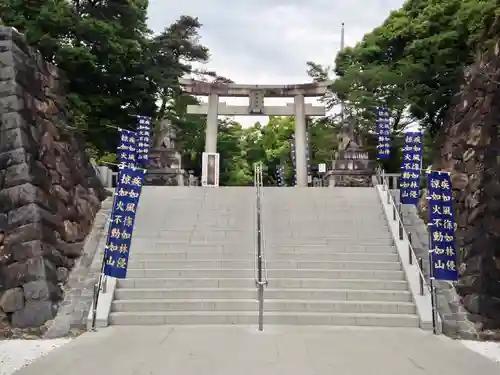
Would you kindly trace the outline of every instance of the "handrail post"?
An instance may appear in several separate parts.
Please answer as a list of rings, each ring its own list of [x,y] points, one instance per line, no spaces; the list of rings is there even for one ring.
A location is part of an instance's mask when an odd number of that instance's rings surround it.
[[[412,238],[411,233],[407,233],[408,241],[408,249],[409,261],[409,265],[412,265],[413,263],[413,255],[412,242]]]
[[[424,282],[422,274],[420,272],[419,277],[420,296],[424,296]],[[424,258],[420,257],[418,259],[419,268],[422,270],[423,270],[423,259]]]
[[[398,224],[399,234],[399,239],[402,240],[403,240],[404,236],[403,220],[402,211],[402,206],[400,203],[398,206],[399,226]]]
[[[254,184],[256,188],[256,234],[257,238],[256,265],[257,267],[256,282],[258,290],[258,305],[259,303],[258,311],[258,330],[263,332],[263,320],[264,288],[266,281],[263,276],[263,263],[262,234],[261,203],[261,189],[263,185],[262,176],[262,166],[260,163],[256,163],[254,167]]]

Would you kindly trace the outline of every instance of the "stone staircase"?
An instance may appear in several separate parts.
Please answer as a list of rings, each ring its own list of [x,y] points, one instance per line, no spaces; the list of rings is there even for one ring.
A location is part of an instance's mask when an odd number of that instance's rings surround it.
[[[251,188],[216,188],[154,187],[145,187],[141,197],[134,233],[127,279],[118,281],[109,319],[110,324],[121,325],[204,324],[243,324],[256,322],[256,290],[254,278],[255,238],[255,190]]]
[[[264,188],[263,225],[265,229],[267,264],[269,285],[265,293],[265,322],[269,324],[289,324],[355,326],[385,326],[418,327],[419,321],[396,249],[392,246],[387,224],[376,191],[372,188]]]
[[[396,250],[391,244],[390,235],[374,188],[263,188],[263,217],[269,284],[265,291],[265,324],[364,326],[390,326],[417,327],[419,322]],[[257,294],[254,279],[255,237],[255,189],[246,187],[223,188],[145,187],[137,216],[127,279],[118,281],[109,319],[110,324],[119,325],[208,324],[257,324]]]

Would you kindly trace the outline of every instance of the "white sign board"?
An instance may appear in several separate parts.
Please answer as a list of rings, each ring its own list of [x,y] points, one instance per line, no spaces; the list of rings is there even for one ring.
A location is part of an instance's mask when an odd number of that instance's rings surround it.
[[[219,187],[219,157],[220,157],[219,153],[208,153],[204,152],[202,155],[202,187]]]
[[[319,173],[326,173],[326,163],[322,163],[318,164],[318,169]]]

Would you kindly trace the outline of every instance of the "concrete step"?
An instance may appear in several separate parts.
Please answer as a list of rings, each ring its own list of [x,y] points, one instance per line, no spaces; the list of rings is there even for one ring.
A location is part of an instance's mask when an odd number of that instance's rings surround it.
[[[250,278],[254,277],[254,269],[129,269],[127,272],[127,278],[202,278],[212,278],[216,279],[225,278]]]
[[[269,269],[267,270],[269,278],[285,278],[292,279],[296,278],[298,279],[311,278],[334,279],[358,279],[395,280],[404,280],[405,278],[404,271],[371,270],[358,270],[334,269],[330,270],[314,269]]]
[[[237,238],[230,240],[226,239],[206,238],[199,238],[186,240],[161,238],[161,243],[157,242],[158,239],[151,234],[155,232],[137,233],[138,240],[148,240],[151,242],[156,242],[156,247],[168,249],[172,247],[184,246],[197,247],[206,247],[229,246],[237,248],[242,247],[247,247],[255,242],[253,238],[256,235]],[[136,235],[135,228],[134,230],[134,236]]]
[[[269,288],[284,289],[295,288],[306,289],[337,289],[373,291],[377,290],[406,291],[408,287],[406,280],[383,280],[371,279],[367,280],[357,279],[336,279],[314,278],[275,278],[269,277]],[[117,280],[117,284],[118,288],[136,289],[202,288],[255,288],[255,279],[253,278],[224,278],[220,279],[206,278],[131,278]]]
[[[202,256],[205,255],[203,259],[210,259],[207,257],[216,257],[225,259],[226,256],[231,255],[238,256],[239,259],[253,257],[255,253],[255,249],[254,245],[245,247],[241,246],[233,246],[233,245],[224,247],[220,246],[204,246],[180,245],[178,244],[170,248],[148,247],[132,247],[131,254],[130,252],[131,257],[140,256],[143,254],[161,255],[172,254],[186,254],[198,256]]]
[[[306,261],[363,261],[370,262],[374,261],[385,262],[399,262],[399,257],[397,253],[330,253],[318,251],[314,253],[278,252],[264,253],[268,261],[278,260],[281,261],[287,260]],[[253,260],[255,255],[254,251],[245,255],[240,253],[233,252],[229,252],[223,255],[200,252],[183,252],[175,253],[167,252],[163,253],[151,252],[138,253],[131,251],[129,264],[136,260],[145,261],[178,261],[176,260],[203,261],[209,259],[238,260]]]
[[[255,265],[254,260],[192,260],[188,261],[184,260],[131,260],[128,265],[132,269],[205,269],[254,269]],[[365,270],[389,270],[396,271],[401,270],[401,266],[399,262],[376,262],[354,261],[303,261],[290,259],[282,261],[274,260],[268,260],[267,267],[273,269],[330,269],[335,270],[342,269]]]
[[[345,313],[367,313],[390,314],[415,314],[415,304],[407,302],[359,301],[331,301],[303,300],[265,299],[265,312],[322,312]],[[112,302],[111,312],[124,312],[179,311],[255,311],[258,307],[258,303],[256,299],[165,299],[143,299],[137,300],[116,300]]]
[[[375,301],[334,301],[312,300],[293,300],[271,299],[267,298],[264,304],[266,312],[322,312],[345,313],[366,313],[389,314],[414,314],[416,309],[414,304],[410,302],[397,302]]]
[[[308,239],[301,237],[294,238],[292,237],[268,237],[266,239],[266,244],[269,246],[281,246],[286,245],[300,247],[306,247],[312,245],[344,246],[344,249],[348,244],[348,247],[355,246],[367,247],[376,246],[393,246],[393,240],[389,238],[380,239],[362,238],[358,238],[355,236],[348,238],[337,238],[333,239],[323,238],[312,238]]]
[[[344,300],[357,301],[376,301],[399,302],[411,302],[412,298],[410,292],[406,291],[388,290],[375,290],[367,291],[363,290],[335,289],[331,290],[327,289],[285,289],[267,288],[265,291],[265,300],[271,300],[282,299],[340,301]],[[159,288],[155,289],[123,288],[118,288],[115,292],[115,300],[168,299],[255,299],[258,291],[254,288],[209,288],[189,289]]]
[[[323,270],[325,269],[268,269],[268,276],[274,278],[287,278],[291,279],[296,278],[300,279],[305,278],[344,279],[366,279],[389,280],[404,280],[405,276],[403,271],[369,270],[333,269]],[[250,278],[254,277],[254,269],[129,269],[127,272],[127,278],[212,278],[216,279],[229,278]]]
[[[267,312],[264,317],[264,324],[269,325],[318,325],[341,326],[367,326],[390,327],[419,327],[418,316],[411,314],[376,314],[364,313],[360,314],[348,313],[307,313]],[[192,312],[114,312],[110,314],[110,324],[117,325],[173,325],[230,324],[256,324],[258,320],[257,312],[239,311],[194,311]]]
[[[340,301],[375,301],[398,302],[412,302],[412,297],[410,292],[403,290],[404,291],[394,290],[368,290],[342,289],[307,289],[303,288],[293,289],[278,289],[270,287],[265,290],[265,300],[286,299],[309,300]]]
[[[397,253],[353,253],[345,252],[347,253],[329,252],[310,252],[306,253],[290,252],[282,252],[265,253],[265,256],[268,261],[279,260],[313,261],[339,262],[343,261],[366,262],[400,262],[399,257]]]
[[[186,288],[182,289],[172,288],[143,289],[135,288],[118,288],[115,292],[115,300],[133,300],[156,299],[160,300],[177,299],[182,299],[186,300],[191,299],[224,299],[228,300],[233,299],[257,299],[257,290],[254,282],[254,288]]]
[[[129,288],[150,289],[173,288],[250,288],[255,287],[255,280],[252,274],[252,278],[222,278],[220,279],[212,278],[133,278],[121,279],[117,280],[117,284],[118,288]]]
[[[139,239],[132,244],[132,249],[131,254],[138,253],[191,253],[224,254],[237,253],[246,254],[255,252],[255,243],[253,242],[244,246],[241,244],[206,244],[184,243],[160,243],[150,239],[148,240]],[[362,252],[371,252],[376,253],[395,252],[395,247],[391,244],[382,244],[358,243],[355,241],[339,241],[332,244],[328,244],[324,242],[318,243],[295,243],[291,244],[283,243],[270,243],[266,241],[264,250],[268,253],[281,250],[293,249],[307,251],[336,252],[353,252],[357,253]]]
[[[212,260],[208,259],[200,260],[161,260],[157,259],[143,260],[139,260],[131,259],[129,263],[129,267],[135,269],[234,269],[254,269],[255,265],[253,259],[247,260]]]
[[[356,261],[310,261],[294,260],[292,259],[284,261],[279,261],[271,259],[267,259],[267,269],[288,269],[292,270],[296,268],[303,270],[380,270],[397,271],[401,270],[401,266],[399,262],[378,262]]]
[[[306,245],[302,246],[294,245],[274,245],[266,244],[264,251],[267,257],[272,257],[274,253],[283,253],[312,254],[320,253],[331,254],[343,253],[358,254],[367,254],[374,253],[378,254],[382,253],[391,254],[397,254],[396,249],[392,246],[361,246],[349,244],[335,245]]]
[[[300,228],[299,229],[300,223],[295,223],[287,225],[285,228],[272,228],[274,227],[269,225],[264,229],[267,238],[273,238],[278,239],[291,238],[295,239],[300,238],[306,240],[315,240],[319,239],[345,241],[349,239],[351,240],[358,239],[364,240],[385,241],[391,237],[387,231],[380,231],[388,228],[378,227],[370,229],[361,227],[357,228],[353,228],[353,224],[346,225],[345,228],[338,228],[332,229],[331,227],[322,229],[318,229],[316,224],[310,222],[308,223],[304,223],[304,227]],[[315,228],[315,230],[310,230],[311,228]]]
[[[346,235],[346,233],[363,233],[362,228],[357,225],[364,225],[371,224],[371,226],[365,226],[365,233],[373,234],[375,238],[380,236],[385,233],[377,232],[377,228],[382,228],[388,224],[383,213],[372,215],[363,220],[357,220],[352,218],[349,214],[343,213],[343,217],[336,217],[328,219],[323,217],[324,213],[320,212],[314,212],[310,216],[303,210],[297,214],[303,214],[302,216],[296,216],[297,213],[279,212],[275,215],[274,213],[265,212],[262,218],[267,227],[285,230],[290,230],[290,226],[297,227],[297,233],[302,233],[306,235],[313,235],[324,234],[328,236],[336,236],[341,237]],[[338,229],[346,229],[348,232],[339,231]],[[300,226],[296,224],[303,224],[307,226]],[[315,224],[315,226],[308,225]]]

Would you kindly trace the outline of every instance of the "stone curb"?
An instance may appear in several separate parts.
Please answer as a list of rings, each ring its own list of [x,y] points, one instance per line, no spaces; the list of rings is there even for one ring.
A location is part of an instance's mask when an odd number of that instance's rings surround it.
[[[393,240],[406,276],[412,296],[414,302],[416,306],[417,312],[420,322],[420,328],[427,330],[433,330],[432,317],[432,309],[431,296],[426,281],[424,284],[424,295],[420,296],[420,278],[418,268],[415,261],[411,266],[409,263],[409,254],[408,250],[409,244],[408,238],[405,231],[403,233],[403,239],[399,240],[399,229],[398,222],[393,220],[392,215],[392,204],[387,203],[387,192],[383,190],[381,184],[374,187],[377,191],[391,234]],[[438,316],[437,327],[437,331],[441,333],[441,320]]]
[[[68,281],[65,287],[66,293],[55,318],[42,338],[49,339],[63,337],[69,335],[73,329],[81,330],[85,328],[88,312],[91,308],[93,296],[93,289],[98,280],[99,274],[99,270],[93,269],[92,264],[96,256],[100,254],[98,250],[106,232],[107,221],[111,207],[112,197],[103,201],[101,210],[97,213],[92,229],[85,241],[82,255],[78,260],[70,274]]]
[[[103,328],[108,326],[110,311],[111,313],[111,308],[117,283],[117,279],[112,277],[107,277],[104,282],[105,283],[105,287],[99,295],[98,303],[96,313],[96,317],[95,328]],[[87,329],[90,330],[92,329],[93,312],[91,307],[89,311],[87,318]]]

